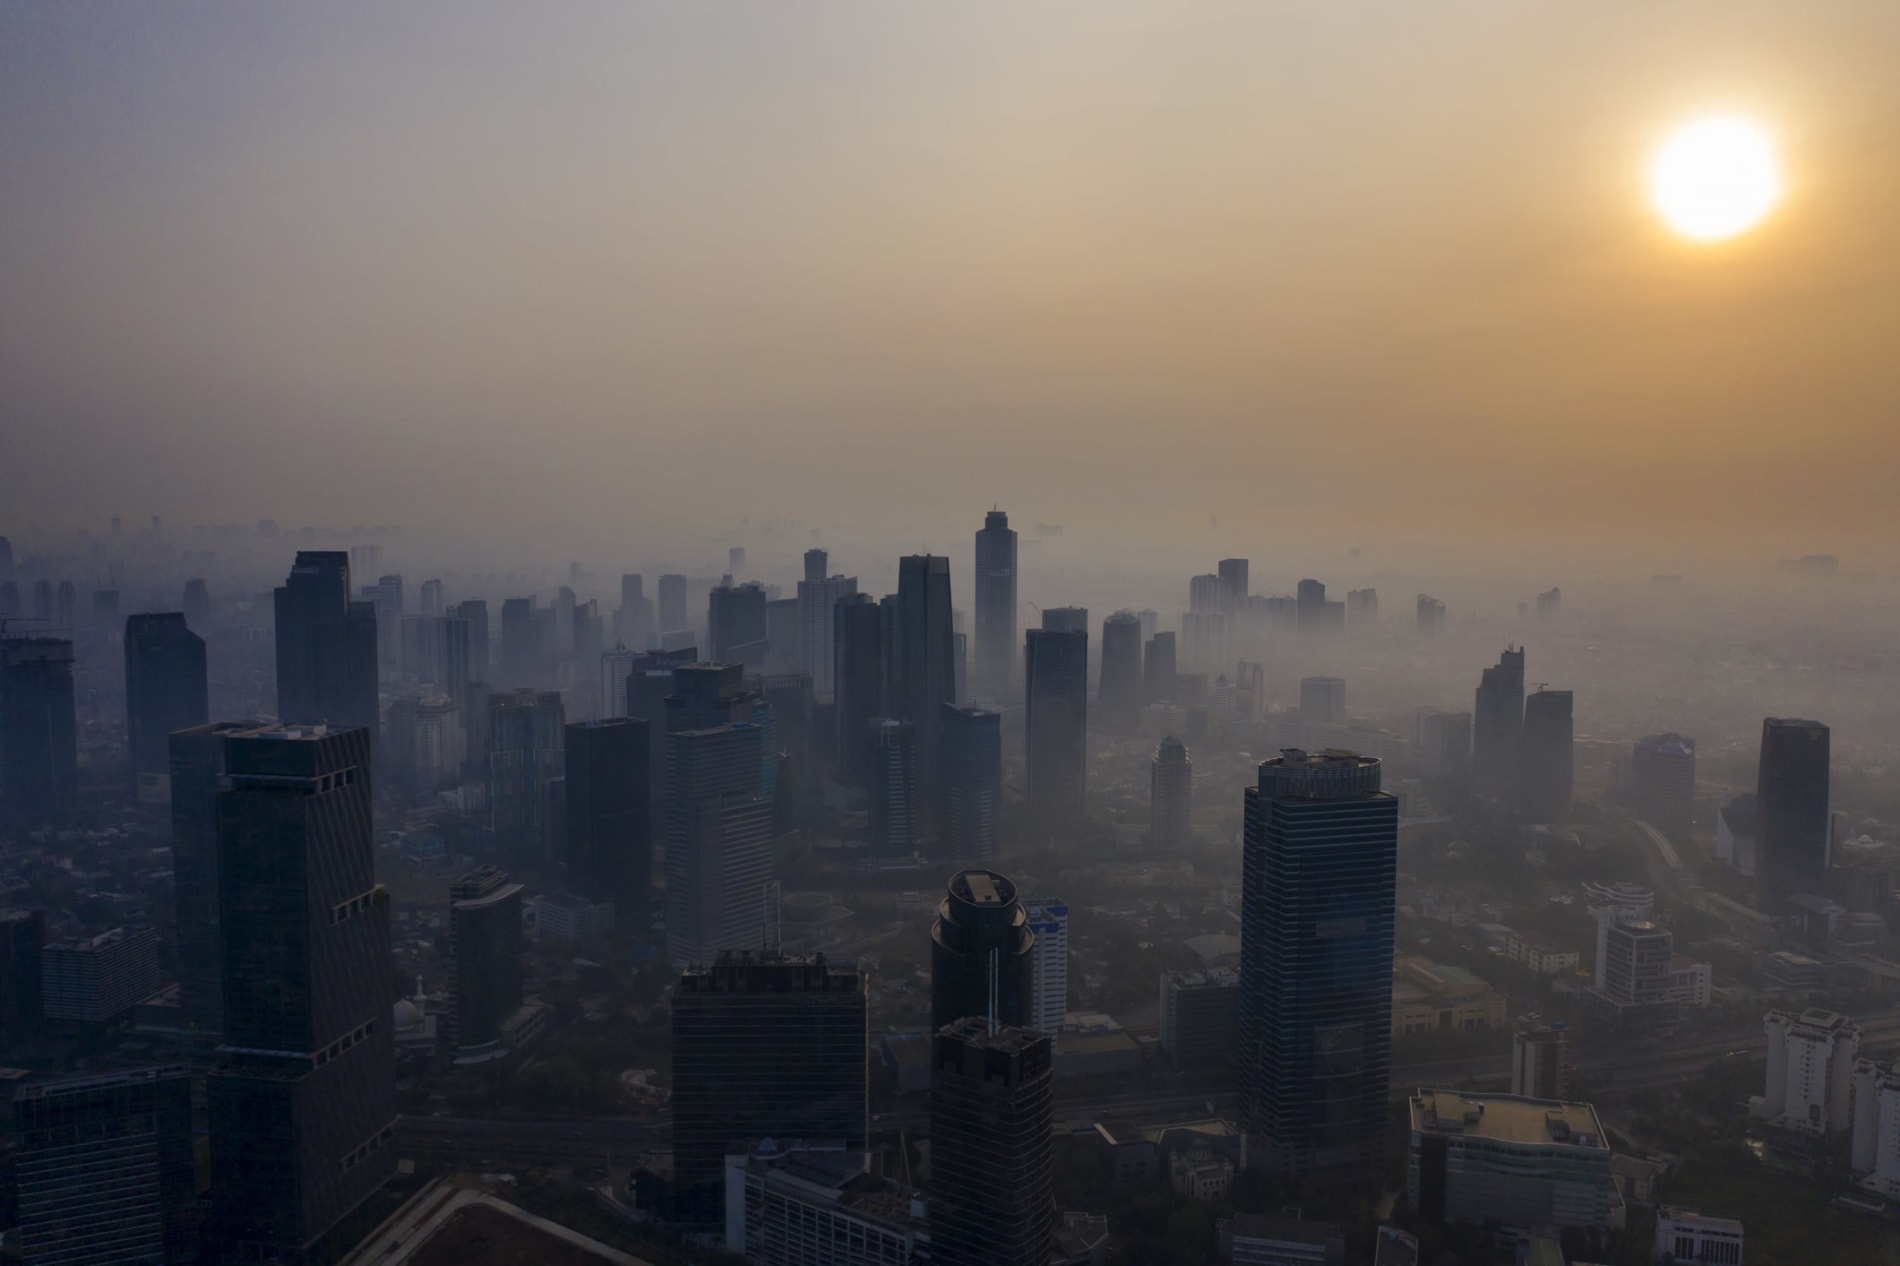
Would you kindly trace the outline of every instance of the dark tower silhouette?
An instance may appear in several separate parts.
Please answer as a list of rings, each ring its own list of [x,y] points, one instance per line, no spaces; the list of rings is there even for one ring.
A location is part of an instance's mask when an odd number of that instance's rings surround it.
[[[1495,794],[1504,793],[1514,785],[1523,723],[1525,680],[1525,652],[1521,649],[1508,649],[1501,653],[1498,665],[1484,670],[1474,703],[1472,768],[1479,786]]]
[[[871,773],[868,790],[872,856],[899,857],[914,855],[918,845],[916,834],[916,779],[914,737],[915,729],[910,723],[887,718],[872,719],[866,739],[871,751]]]
[[[1028,1024],[1032,994],[1033,938],[1014,884],[997,872],[971,868],[952,877],[932,930],[932,1031],[967,1017],[992,1017],[1001,1025]]]
[[[708,637],[711,661],[723,663],[742,664],[755,672],[764,665],[768,640],[766,592],[756,582],[739,585],[722,585],[711,590],[708,601]]]
[[[1150,844],[1156,851],[1176,853],[1186,850],[1191,841],[1192,766],[1186,746],[1171,733],[1162,739],[1151,761],[1151,811]]]
[[[181,1010],[201,1042],[212,1043],[222,1034],[222,949],[219,908],[219,842],[218,801],[226,771],[226,739],[246,734],[274,732],[272,726],[220,721],[180,731],[169,736],[176,946]]]
[[[1146,699],[1150,702],[1172,700],[1175,694],[1177,673],[1176,636],[1172,631],[1157,633],[1149,639],[1144,649],[1144,682]]]
[[[188,624],[201,635],[209,631],[211,619],[211,600],[206,581],[202,579],[191,579],[185,583],[182,598],[182,610]]]
[[[77,807],[77,730],[72,672],[73,644],[65,639],[38,637],[0,637],[0,791],[6,814],[30,824],[60,823]]]
[[[568,888],[596,903],[613,903],[617,931],[638,933],[651,923],[652,824],[648,790],[648,748],[651,730],[646,720],[619,717],[566,725],[564,754],[565,786],[565,858]]]
[[[134,614],[126,620],[124,638],[128,749],[135,787],[154,800],[170,798],[170,734],[175,731],[206,724],[208,720],[208,686],[205,641],[190,629],[183,613]]]
[[[1570,808],[1574,777],[1573,692],[1541,689],[1526,697],[1519,759],[1518,798],[1520,812],[1535,822],[1561,821]]]
[[[660,576],[658,583],[657,598],[659,629],[662,633],[680,631],[690,627],[687,609],[687,578],[684,574],[671,573]]]
[[[975,533],[975,566],[974,599],[975,609],[974,680],[976,689],[993,698],[1007,698],[1015,679],[1017,612],[1017,533],[1008,526],[1008,514],[997,509],[987,513],[984,528]]]
[[[351,601],[349,554],[342,551],[299,551],[285,585],[275,590],[277,712],[286,721],[299,724],[326,723],[340,727],[363,727],[373,735],[378,727],[378,627],[374,603]]]
[[[942,1266],[1045,1266],[1051,1259],[1056,1209],[1053,1194],[1053,1076],[1051,1039],[1042,1033],[971,1018],[941,1029],[932,1037],[931,1140],[931,1261]]]
[[[494,866],[482,866],[464,875],[450,886],[450,954],[449,971],[452,999],[452,1039],[458,1050],[471,1051],[493,1046],[502,1038],[503,1027],[523,1004],[522,886]]]
[[[1257,1146],[1256,1161],[1278,1174],[1378,1163],[1387,1121],[1397,841],[1397,801],[1380,791],[1380,761],[1336,750],[1318,754],[1290,750],[1260,765],[1258,786],[1246,789],[1243,871],[1241,986],[1237,1068],[1243,1125]]]
[[[1025,740],[1028,814],[1046,825],[1069,825],[1082,820],[1085,802],[1088,634],[1085,630],[1056,630],[1045,628],[1026,633],[1026,691]]]
[[[923,841],[935,841],[941,833],[942,781],[940,710],[944,703],[955,704],[954,636],[949,558],[935,555],[913,555],[900,558],[894,636],[891,646],[891,689],[887,704],[892,716],[913,724],[917,782],[918,834]]]
[[[1100,717],[1105,729],[1121,735],[1133,734],[1138,727],[1145,694],[1141,626],[1139,618],[1132,612],[1124,610],[1111,615],[1103,622],[1098,697]]]
[[[853,786],[867,786],[870,775],[869,729],[872,719],[886,714],[883,685],[885,655],[883,613],[879,603],[867,593],[851,593],[837,600],[834,612],[834,676],[838,758],[843,781]]]
[[[1817,721],[1773,717],[1764,719],[1758,766],[1757,807],[1760,832],[1757,871],[1761,909],[1774,914],[1787,909],[1788,898],[1797,893],[1824,895],[1831,861],[1829,819],[1831,737],[1829,727]]]
[[[939,852],[948,860],[964,862],[988,859],[997,853],[1002,794],[1000,714],[992,711],[946,705],[943,710],[943,756],[945,763],[945,828]]]

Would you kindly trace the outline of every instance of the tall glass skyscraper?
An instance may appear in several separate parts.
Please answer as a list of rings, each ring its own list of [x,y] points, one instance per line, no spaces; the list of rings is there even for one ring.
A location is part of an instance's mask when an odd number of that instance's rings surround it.
[[[945,705],[942,711],[945,796],[944,831],[939,853],[949,860],[962,862],[979,861],[995,856],[998,848],[998,822],[1002,797],[1000,714],[992,711]]]
[[[1238,1070],[1243,1122],[1261,1163],[1280,1173],[1377,1163],[1387,1118],[1398,811],[1396,799],[1380,791],[1380,760],[1339,751],[1312,753],[1291,749],[1259,766],[1258,786],[1246,790]]]
[[[175,731],[206,724],[209,718],[205,640],[192,631],[182,613],[132,614],[126,621],[124,635],[128,751],[136,788],[142,798],[162,803],[170,797],[170,735]]]
[[[69,816],[77,805],[77,733],[73,676],[73,643],[65,639],[38,637],[0,638],[0,798],[9,814],[30,823],[55,823]]]
[[[1032,1023],[1033,983],[1033,937],[1014,882],[990,870],[970,869],[953,876],[932,929],[932,1031],[968,1017],[982,1017],[1003,1025],[1026,1026]]]
[[[938,1030],[932,1037],[931,1133],[931,1260],[944,1266],[1044,1266],[1050,1261],[1055,1221],[1053,1186],[1053,1042],[1043,1033],[971,1019]]]
[[[1086,743],[1088,635],[1086,628],[1060,629],[1047,627],[1026,633],[1025,741],[1026,745],[1027,808],[1032,817],[1049,826],[1076,823],[1083,817],[1086,779]]]
[[[1831,737],[1829,727],[1817,721],[1774,717],[1764,719],[1759,757],[1757,795],[1760,837],[1757,870],[1761,909],[1776,914],[1785,909],[1789,896],[1802,892],[1824,895],[1830,860],[1829,819]]]
[[[1017,533],[1008,526],[1008,515],[997,508],[986,514],[985,526],[975,534],[975,632],[973,685],[977,693],[993,700],[1009,697],[1015,680],[1017,613]]]
[[[565,862],[569,889],[597,903],[613,903],[617,930],[637,933],[651,923],[652,825],[647,783],[649,726],[646,720],[620,717],[567,725],[565,733]]]
[[[1495,793],[1505,793],[1514,786],[1518,750],[1523,724],[1525,680],[1525,652],[1521,649],[1505,649],[1496,666],[1484,669],[1474,699],[1472,769],[1480,786]]]
[[[287,721],[300,724],[324,723],[342,727],[366,727],[373,735],[378,726],[378,618],[374,602],[351,600],[349,554],[342,551],[299,551],[286,583],[275,590],[275,627],[277,714]]]
[[[892,696],[887,702],[892,716],[911,722],[914,728],[918,835],[925,841],[935,841],[940,835],[942,819],[941,705],[955,702],[954,634],[949,561],[945,556],[915,555],[901,558],[892,651]]]
[[[774,803],[763,787],[760,759],[763,731],[752,723],[740,722],[668,735],[672,746],[667,801],[665,924],[667,960],[679,966],[710,964],[720,951],[756,950],[764,946],[766,888],[771,879],[771,849]]]

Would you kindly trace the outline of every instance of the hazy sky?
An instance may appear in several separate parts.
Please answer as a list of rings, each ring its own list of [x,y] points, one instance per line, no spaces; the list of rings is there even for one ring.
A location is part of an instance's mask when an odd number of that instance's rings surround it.
[[[1204,3],[516,3],[104,4],[18,0],[0,7],[0,532],[162,512],[172,521],[433,522],[553,541],[656,539],[774,516],[884,530],[899,544],[971,530],[989,502],[1076,530],[1145,533],[1339,531],[1370,541],[1459,544],[1475,534],[1623,545],[1642,534],[1769,555],[1816,549],[1889,557],[1900,522],[1900,5],[1891,0],[1431,0]],[[1779,210],[1753,234],[1714,248],[1671,238],[1645,203],[1645,160],[1673,124],[1710,111],[1752,115],[1776,134],[1790,188]]]

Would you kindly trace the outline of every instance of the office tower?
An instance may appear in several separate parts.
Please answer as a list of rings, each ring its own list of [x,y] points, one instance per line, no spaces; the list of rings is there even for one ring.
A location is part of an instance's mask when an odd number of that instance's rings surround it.
[[[1053,1043],[1047,1035],[1016,1027],[999,1028],[973,1017],[932,1034],[931,1129],[931,1260],[934,1266],[1045,1266],[1050,1261],[1055,1214],[1053,1191]]]
[[[800,671],[764,675],[759,681],[762,706],[771,718],[770,737],[777,766],[773,788],[779,824],[796,822],[803,803],[800,798],[816,785],[818,741],[814,729],[814,705],[809,676]]]
[[[647,777],[651,729],[648,721],[622,717],[567,725],[565,735],[565,861],[568,888],[598,904],[612,903],[618,930],[639,933],[651,922],[652,829]]]
[[[71,580],[62,580],[57,587],[55,601],[55,627],[61,630],[70,632],[78,628],[76,587]]]
[[[448,696],[459,708],[466,709],[473,703],[469,687],[480,678],[475,665],[474,625],[457,607],[433,621],[431,657],[436,674],[434,682],[439,692]]]
[[[65,820],[77,807],[77,739],[71,641],[53,637],[0,637],[0,791],[7,815],[29,824],[50,824]]]
[[[45,914],[43,910],[0,910],[0,1050],[11,1050],[38,1033],[42,1023],[43,947],[46,941]]]
[[[1614,1219],[1620,1223],[1624,1207],[1610,1175],[1612,1152],[1603,1123],[1589,1103],[1526,1100],[1507,1095],[1420,1089],[1409,1098],[1410,1140],[1407,1173],[1407,1205],[1423,1223],[1573,1228],[1608,1236]]]
[[[1026,807],[1031,816],[1048,825],[1072,824],[1083,818],[1086,780],[1087,659],[1088,637],[1086,630],[1060,631],[1043,629],[1027,631],[1025,736],[1027,792]]]
[[[1302,579],[1297,586],[1296,616],[1299,633],[1303,636],[1332,636],[1343,632],[1345,623],[1345,603],[1338,601],[1329,601],[1326,597],[1326,585],[1316,579]]]
[[[1378,598],[1376,588],[1348,590],[1346,605],[1346,616],[1349,628],[1356,632],[1362,632],[1376,627],[1378,616]]]
[[[918,831],[921,839],[933,842],[942,832],[942,777],[940,711],[942,704],[955,704],[954,645],[949,558],[932,555],[913,555],[900,558],[894,632],[890,645],[891,687],[887,701],[890,715],[913,724],[917,777]]]
[[[803,559],[803,568],[802,581],[813,582],[825,579],[829,573],[829,552],[821,548],[812,548],[804,552]]]
[[[437,629],[438,620],[420,615],[404,615],[399,618],[400,667],[403,672],[419,683],[437,684],[440,676],[439,662],[440,647]]]
[[[779,673],[800,671],[802,663],[801,603],[795,598],[769,600],[765,607],[766,649],[763,662],[765,672]]]
[[[932,1032],[967,1017],[986,1017],[1004,1025],[1025,1026],[1032,1022],[1029,1009],[1033,1001],[1033,938],[1014,884],[999,873],[970,868],[952,877],[932,929]]]
[[[186,1023],[209,1040],[222,1031],[222,978],[218,883],[218,801],[226,770],[226,739],[237,735],[274,733],[274,726],[219,721],[170,734],[172,851],[179,999]]]
[[[585,671],[598,664],[605,647],[605,628],[597,600],[591,599],[574,607],[570,658]]]
[[[744,667],[738,663],[696,662],[675,665],[673,672],[674,691],[666,699],[666,731],[670,734],[712,728],[719,725],[750,720],[759,696],[746,688]]]
[[[1098,695],[1101,719],[1105,728],[1120,734],[1132,734],[1138,726],[1140,708],[1145,701],[1140,620],[1131,612],[1123,610],[1109,617],[1103,622]]]
[[[601,714],[603,718],[623,717],[628,715],[628,681],[636,661],[644,658],[642,653],[622,645],[603,652],[600,661],[600,680]]]
[[[1035,1029],[1056,1038],[1061,1031],[1068,1008],[1068,938],[1069,906],[1059,898],[1038,897],[1026,899],[1022,902],[1032,939],[1030,1001],[1024,1027]]]
[[[989,698],[1008,697],[1016,677],[1017,583],[1017,533],[1008,526],[1008,514],[995,508],[986,514],[984,527],[975,534],[974,608],[975,614],[974,678],[976,691]]]
[[[565,712],[559,692],[523,689],[491,696],[489,706],[488,795],[491,827],[505,856],[524,868],[537,867],[554,860],[553,822],[549,821],[549,784],[564,773]]]
[[[1472,739],[1472,712],[1454,713],[1424,709],[1416,716],[1414,742],[1427,768],[1435,775],[1463,779],[1470,771]]]
[[[1215,573],[1207,573],[1190,577],[1189,600],[1187,614],[1196,615],[1209,615],[1222,613],[1225,593],[1221,577]]]
[[[1763,721],[1756,794],[1759,831],[1757,870],[1761,909],[1772,914],[1786,909],[1787,899],[1795,893],[1824,894],[1832,856],[1829,826],[1830,732],[1827,726],[1816,721],[1770,717]]]
[[[658,615],[659,631],[664,632],[691,628],[687,608],[687,579],[684,574],[668,573],[661,576],[658,583]]]
[[[1862,1038],[1859,1028],[1845,1016],[1814,1007],[1797,1015],[1777,1010],[1765,1015],[1766,1063],[1763,1096],[1749,1100],[1750,1114],[1784,1130],[1823,1138],[1852,1129],[1851,1098],[1853,1075]]]
[[[666,701],[674,692],[674,675],[677,668],[697,662],[697,647],[688,647],[675,651],[654,651],[635,659],[629,666],[625,684],[626,716],[648,722],[648,757],[650,817],[658,829],[664,818],[668,714]]]
[[[385,717],[383,748],[386,770],[410,791],[430,792],[460,776],[466,756],[464,724],[457,703],[448,696],[426,689],[408,692],[391,703]]]
[[[856,577],[811,575],[812,566],[823,568],[829,562],[824,550],[811,550],[804,555],[807,575],[797,586],[798,636],[797,648],[799,667],[812,677],[814,695],[819,699],[830,700],[835,695],[836,609],[840,600],[857,592]]]
[[[765,894],[771,879],[771,850],[774,804],[764,789],[761,771],[762,729],[747,721],[671,733],[667,802],[665,923],[667,960],[677,965],[710,964],[720,951],[759,949],[766,938]]]
[[[873,719],[869,725],[870,768],[868,813],[871,832],[871,854],[876,857],[907,857],[917,852],[914,727],[909,723],[886,717]]]
[[[1217,969],[1204,971],[1162,971],[1159,994],[1159,1043],[1179,1071],[1227,1066],[1232,1061],[1237,1042],[1239,999],[1239,977],[1231,971]]]
[[[369,733],[313,727],[248,733],[226,739],[227,790],[218,797],[218,876],[226,1063],[207,1082],[211,1172],[218,1240],[238,1255],[297,1257],[395,1173],[395,1059],[390,1020],[392,995],[390,911],[387,894],[374,882]]]
[[[23,601],[17,585],[12,579],[0,580],[0,619],[10,620],[20,616],[23,611]]]
[[[1241,1003],[1237,1069],[1244,1128],[1259,1141],[1258,1159],[1274,1173],[1377,1163],[1387,1116],[1397,837],[1397,802],[1380,790],[1380,760],[1339,751],[1316,753],[1290,750],[1260,764],[1258,786],[1246,790],[1241,927]]]
[[[1481,785],[1494,792],[1510,787],[1515,782],[1518,750],[1522,734],[1525,679],[1525,652],[1521,649],[1505,649],[1495,667],[1484,669],[1474,703],[1472,764],[1474,773]]]
[[[1300,682],[1300,719],[1303,724],[1344,725],[1346,718],[1345,698],[1346,682],[1341,677],[1307,677]]]
[[[42,1014],[48,1020],[100,1026],[128,1013],[137,1004],[159,990],[160,982],[156,932],[149,927],[130,930],[115,928],[99,934],[68,937],[45,945],[42,950]]]
[[[1611,905],[1593,909],[1598,925],[1595,978],[1582,994],[1586,1010],[1605,1025],[1624,1036],[1652,1036],[1672,1029],[1680,1019],[1680,1005],[1671,992],[1671,970],[1674,953],[1672,933],[1638,914]]]
[[[1520,1018],[1513,1033],[1511,1094],[1527,1098],[1562,1101],[1567,1098],[1569,1083],[1568,1056],[1568,1028],[1563,1022],[1547,1022],[1534,1017]]]
[[[710,657],[713,662],[743,664],[751,671],[758,671],[764,666],[768,633],[766,619],[767,598],[763,587],[755,583],[735,586],[723,585],[715,588],[709,593],[708,618]]]
[[[211,601],[206,581],[202,579],[187,580],[183,590],[182,609],[187,622],[196,632],[203,633],[209,631],[211,618]]]
[[[858,1153],[865,1149],[868,1124],[866,979],[858,971],[833,967],[820,955],[805,957],[723,953],[708,965],[688,968],[681,975],[672,1003],[674,1212],[687,1225],[723,1222],[725,1157],[735,1142],[742,1152],[763,1139],[829,1142]]]
[[[742,574],[746,568],[747,554],[745,547],[741,546],[734,546],[728,548],[728,570],[734,575]]]
[[[421,615],[428,618],[439,618],[444,614],[443,589],[442,581],[437,578],[424,581],[419,590],[419,599],[418,610]]]
[[[464,874],[450,886],[449,978],[452,1001],[452,1040],[457,1050],[467,1053],[494,1048],[503,1038],[504,1025],[523,1004],[522,886],[496,867],[484,865]]]
[[[191,1083],[184,1067],[163,1067],[25,1086],[18,1091],[12,1108],[19,1138],[14,1163],[17,1180],[21,1260],[31,1265],[164,1266],[193,1259],[191,1211],[196,1199],[193,1161]]]
[[[1150,702],[1167,701],[1174,699],[1178,670],[1176,652],[1176,640],[1174,632],[1159,632],[1150,637],[1144,648],[1144,682],[1146,699]]]
[[[655,624],[655,609],[653,601],[645,596],[642,574],[628,573],[621,576],[620,605],[615,614],[615,639],[618,644],[636,650],[646,650],[654,644]]]
[[[340,727],[364,727],[374,734],[378,724],[378,622],[375,604],[351,600],[348,554],[338,551],[299,551],[285,585],[275,589],[275,622],[277,715],[292,723],[325,723]]]
[[[1552,589],[1538,594],[1536,598],[1536,615],[1541,620],[1555,619],[1561,612],[1561,588],[1553,587]]]
[[[1441,600],[1420,593],[1417,597],[1416,624],[1416,633],[1422,637],[1434,637],[1442,632],[1445,622],[1445,605]]]
[[[1176,853],[1185,851],[1191,843],[1192,765],[1187,749],[1175,735],[1169,734],[1162,739],[1151,761],[1151,809],[1150,844],[1157,852]]]
[[[472,599],[461,602],[450,609],[450,616],[466,624],[468,651],[467,655],[469,680],[487,682],[492,680],[489,618],[486,600]]]
[[[1088,622],[1088,609],[1079,607],[1052,607],[1043,609],[1040,628],[1052,632],[1079,632],[1086,633]]]
[[[577,605],[577,596],[575,590],[568,586],[562,586],[557,589],[555,600],[551,605],[553,616],[553,635],[551,647],[557,657],[568,657],[574,650],[574,622]]]
[[[1518,795],[1520,812],[1534,821],[1546,822],[1559,821],[1569,812],[1574,776],[1572,692],[1540,689],[1525,699],[1518,765]]]
[[[945,705],[942,714],[945,802],[944,831],[940,851],[944,858],[958,862],[980,861],[996,856],[1002,792],[1000,714],[993,711]]]
[[[384,574],[375,585],[363,585],[357,596],[369,606],[375,619],[377,653],[379,663],[393,665],[398,662],[400,652],[399,629],[401,617],[406,613],[402,577],[398,574]]]
[[[1639,812],[1664,825],[1685,826],[1693,820],[1696,781],[1695,740],[1675,733],[1647,735],[1637,741],[1631,756],[1632,794]]]
[[[124,642],[127,707],[127,740],[129,761],[140,798],[163,802],[169,799],[169,735],[174,731],[205,724],[208,719],[208,688],[204,639],[191,631],[183,614],[134,614],[126,620]]]
[[[1221,605],[1218,609],[1224,612],[1233,612],[1239,610],[1250,592],[1249,579],[1249,559],[1223,559],[1217,565]]]
[[[525,686],[539,675],[541,667],[541,649],[537,644],[534,602],[532,597],[506,598],[501,605],[499,637],[500,669],[499,681],[512,689]]]
[[[853,591],[839,598],[834,611],[834,692],[839,766],[843,781],[854,786],[867,786],[870,775],[870,754],[865,740],[872,719],[886,713],[883,684],[885,656],[883,613],[879,603],[869,595]]]
[[[44,624],[50,623],[54,618],[55,607],[53,586],[49,580],[41,579],[35,582],[33,590],[33,618],[38,622]]]

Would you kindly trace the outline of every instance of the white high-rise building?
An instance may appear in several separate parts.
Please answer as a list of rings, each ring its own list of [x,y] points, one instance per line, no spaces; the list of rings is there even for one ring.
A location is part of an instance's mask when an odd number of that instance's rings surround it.
[[[1851,1166],[1861,1185],[1888,1198],[1900,1198],[1900,1073],[1893,1064],[1862,1060],[1855,1065],[1853,1081],[1853,1113]]]
[[[1032,952],[1032,994],[1028,1026],[1047,1033],[1053,1038],[1059,1034],[1067,1011],[1068,989],[1068,932],[1069,910],[1065,900],[1046,898],[1027,898],[1023,903],[1034,942]]]
[[[1785,1012],[1769,1012],[1764,1019],[1767,1042],[1765,1094],[1750,1100],[1750,1113],[1778,1127],[1822,1136],[1850,1129],[1850,1093],[1860,1039],[1859,1030],[1845,1016],[1819,1009],[1806,1010],[1798,1018]]]

